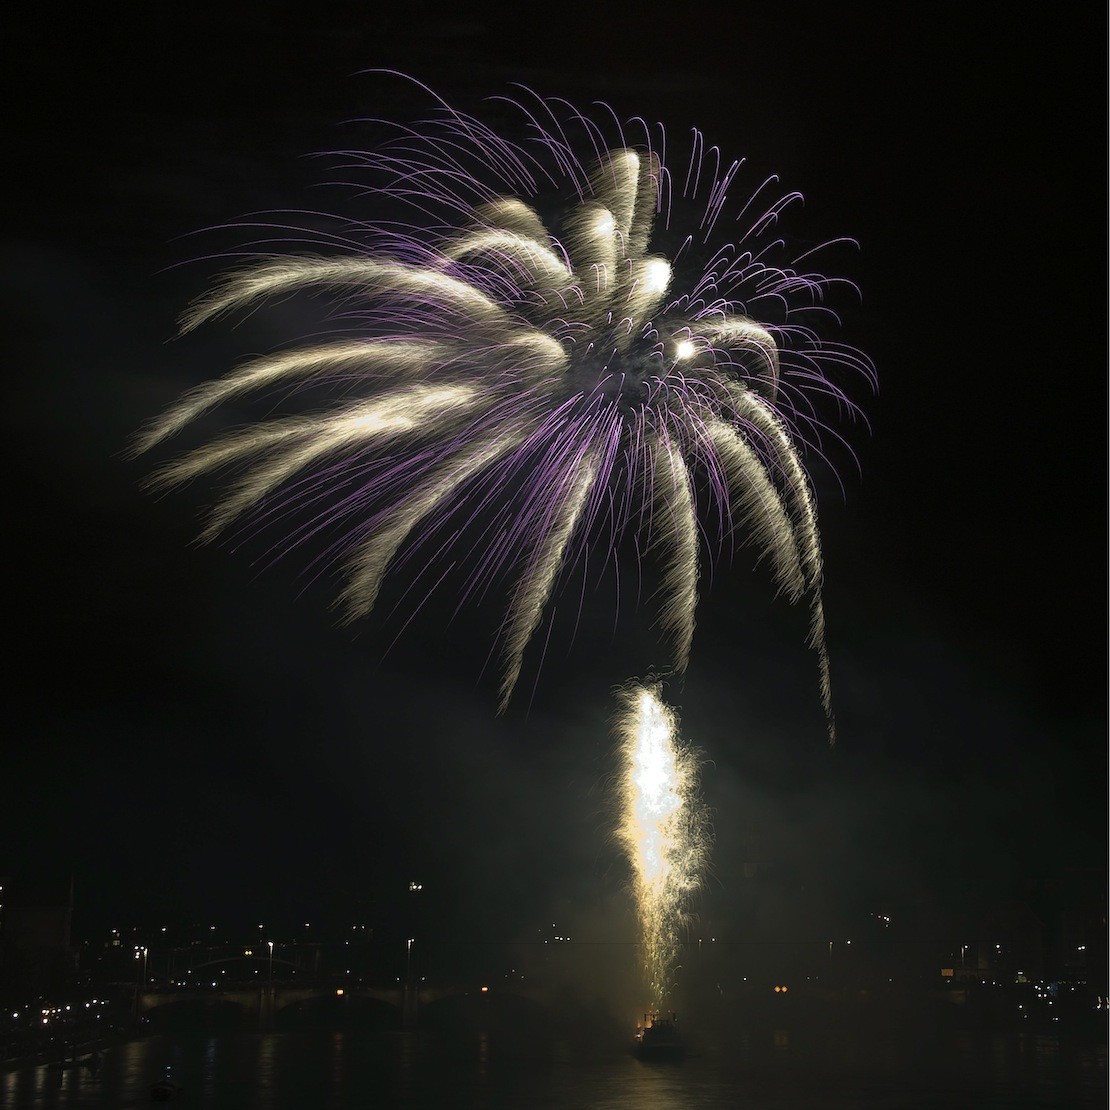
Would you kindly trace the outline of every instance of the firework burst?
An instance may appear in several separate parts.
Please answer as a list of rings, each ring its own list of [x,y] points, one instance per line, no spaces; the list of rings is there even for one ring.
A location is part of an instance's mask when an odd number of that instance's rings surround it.
[[[786,597],[809,600],[823,705],[833,734],[821,591],[821,557],[813,495],[795,442],[821,428],[813,398],[821,392],[852,408],[835,382],[841,369],[871,374],[867,361],[851,348],[823,343],[813,328],[832,280],[808,271],[805,257],[787,258],[774,226],[797,193],[765,202],[771,180],[734,202],[739,162],[728,164],[694,132],[691,156],[672,174],[663,131],[638,120],[625,125],[599,107],[593,119],[568,105],[527,95],[505,103],[520,115],[522,140],[513,144],[477,120],[439,103],[434,118],[398,132],[372,154],[349,155],[348,169],[372,177],[382,203],[407,205],[407,217],[333,240],[328,252],[256,255],[191,307],[181,323],[184,332],[222,315],[302,293],[327,294],[335,310],[335,332],[325,341],[257,358],[187,394],[138,436],[136,450],[152,450],[218,405],[266,392],[293,411],[223,435],[162,466],[152,481],[164,487],[224,470],[234,475],[202,534],[210,540],[241,520],[300,505],[344,536],[327,552],[346,572],[338,604],[346,621],[368,615],[399,552],[425,541],[461,505],[492,517],[468,594],[508,569],[514,576],[502,628],[501,709],[508,703],[532,639],[564,572],[607,532],[607,551],[631,528],[662,570],[659,626],[669,643],[675,673],[689,664],[698,598],[702,509],[716,509],[720,549],[738,531],[754,539]],[[301,390],[330,390],[329,408],[305,414]],[[672,217],[680,199],[699,214],[686,231]],[[651,249],[657,238],[670,244],[669,257]],[[546,203],[558,216],[541,218]]]

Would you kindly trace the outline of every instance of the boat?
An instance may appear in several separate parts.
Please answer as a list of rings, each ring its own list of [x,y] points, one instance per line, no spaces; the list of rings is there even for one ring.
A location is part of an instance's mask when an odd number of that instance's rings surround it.
[[[176,1099],[181,1095],[183,1088],[172,1080],[170,1073],[171,1069],[167,1065],[164,1077],[153,1084],[150,1090],[151,1101],[171,1101]]]
[[[637,1028],[633,1050],[634,1055],[641,1060],[677,1060],[683,1058],[685,1051],[679,1032],[677,1015],[672,1012],[658,1012],[652,1011],[644,1014],[643,1022]]]

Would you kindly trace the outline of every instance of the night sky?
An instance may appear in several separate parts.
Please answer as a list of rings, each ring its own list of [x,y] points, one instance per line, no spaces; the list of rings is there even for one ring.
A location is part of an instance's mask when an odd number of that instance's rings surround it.
[[[747,548],[704,583],[691,669],[673,695],[688,735],[706,754],[704,787],[718,833],[711,878],[698,910],[713,928],[739,936],[855,921],[885,905],[923,934],[987,913],[1001,899],[1060,899],[1072,878],[1106,866],[1106,334],[1105,13],[1059,4],[1017,19],[1008,5],[671,5],[643,17],[522,4],[511,26],[460,4],[151,4],[120,17],[27,7],[7,45],[3,255],[8,596],[4,755],[0,777],[0,872],[26,884],[75,875],[78,935],[140,921],[293,921],[380,915],[410,877],[422,878],[436,912],[483,937],[510,939],[553,920],[611,934],[626,927],[623,868],[607,832],[613,686],[667,662],[646,608],[615,623],[611,596],[590,594],[572,644],[573,614],[561,616],[537,684],[532,653],[517,703],[496,719],[496,677],[484,666],[499,612],[495,603],[447,625],[449,598],[406,622],[403,573],[379,613],[352,630],[337,628],[329,611],[335,580],[309,581],[297,556],[268,567],[265,541],[198,547],[194,541],[212,485],[155,498],[140,489],[150,463],[125,458],[128,436],[181,392],[274,340],[258,325],[214,325],[174,341],[176,315],[221,269],[202,257],[243,240],[192,234],[251,212],[327,206],[319,150],[359,145],[358,116],[417,117],[421,102],[399,82],[355,73],[376,66],[406,71],[468,109],[519,80],[541,92],[663,121],[676,139],[696,125],[727,154],[807,197],[782,230],[800,242],[851,234],[861,247],[835,259],[864,295],[845,304],[843,337],[875,360],[881,390],[853,387],[870,425],[841,425],[861,463],[834,451],[835,471],[814,458],[826,560],[826,607],[840,747],[826,750],[804,612],[778,599]],[[740,866],[754,852],[775,877],[754,897]]]

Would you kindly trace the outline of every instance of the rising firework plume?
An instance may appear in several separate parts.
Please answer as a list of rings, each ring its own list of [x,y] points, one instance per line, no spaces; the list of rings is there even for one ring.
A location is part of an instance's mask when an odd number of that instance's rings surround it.
[[[315,521],[290,542],[324,528],[343,535],[326,552],[346,573],[338,604],[346,621],[371,612],[390,566],[434,535],[466,536],[478,553],[466,597],[483,593],[505,571],[514,576],[501,631],[500,706],[505,708],[561,576],[597,549],[614,561],[618,538],[634,529],[638,550],[656,559],[662,576],[659,623],[678,674],[690,658],[699,588],[702,509],[716,511],[718,552],[738,533],[752,537],[789,600],[808,599],[823,704],[833,733],[821,590],[822,564],[813,494],[796,443],[822,429],[813,400],[820,393],[853,410],[836,380],[842,370],[872,373],[859,352],[820,340],[814,324],[832,316],[823,302],[833,280],[809,271],[810,251],[790,256],[774,228],[798,193],[767,200],[774,178],[734,200],[741,163],[727,163],[694,132],[690,155],[671,171],[664,131],[639,120],[624,124],[602,107],[591,118],[564,103],[527,94],[500,107],[519,113],[521,138],[514,142],[438,100],[432,118],[397,132],[372,153],[347,155],[351,178],[366,176],[382,205],[405,205],[405,218],[315,241],[315,252],[254,255],[185,313],[181,330],[297,294],[326,294],[334,311],[329,339],[258,357],[185,395],[136,439],[138,453],[158,446],[219,405],[266,393],[274,417],[224,434],[161,466],[151,481],[160,488],[223,471],[233,476],[202,534],[210,540],[241,521],[308,509]],[[331,398],[323,409],[304,412],[304,390],[312,388]],[[483,538],[474,541],[470,518],[482,518]],[[670,244],[669,258],[652,247],[657,239]],[[681,227],[679,208],[697,215]]]
[[[661,1007],[672,985],[676,954],[686,920],[689,901],[699,886],[708,848],[708,832],[704,806],[698,798],[697,756],[679,737],[675,714],[662,700],[660,686],[633,684],[621,690],[622,707],[617,729],[621,764],[618,839],[631,864],[633,892],[639,918],[644,977],[653,1009]]]

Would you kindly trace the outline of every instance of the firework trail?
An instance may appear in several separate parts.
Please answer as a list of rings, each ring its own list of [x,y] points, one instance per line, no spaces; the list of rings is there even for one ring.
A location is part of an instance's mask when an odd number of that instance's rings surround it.
[[[632,885],[639,916],[644,976],[653,1009],[660,1008],[671,987],[676,954],[689,900],[700,885],[702,869],[708,852],[708,832],[704,807],[697,796],[697,762],[695,754],[679,738],[675,714],[662,700],[660,686],[633,684],[621,690],[622,709],[617,728],[621,761],[620,790],[620,817],[616,836],[629,858],[633,875]]]
[[[779,589],[793,601],[807,597],[830,740],[833,730],[821,593],[821,559],[814,499],[796,444],[823,431],[813,399],[823,393],[850,413],[854,408],[835,381],[841,370],[872,374],[868,360],[851,348],[822,342],[814,328],[833,280],[807,270],[809,255],[787,258],[775,224],[797,193],[766,202],[770,179],[736,204],[730,198],[741,163],[727,163],[694,132],[690,155],[673,175],[666,162],[666,135],[640,120],[625,125],[599,107],[594,120],[566,104],[528,94],[502,105],[520,114],[522,141],[513,143],[440,101],[432,118],[397,133],[372,153],[347,154],[349,172],[370,177],[381,203],[405,206],[405,218],[331,237],[328,254],[255,254],[186,312],[181,330],[292,295],[324,294],[334,310],[332,340],[259,357],[188,393],[136,438],[136,452],[152,450],[219,405],[266,393],[277,416],[223,435],[160,467],[151,482],[163,488],[222,471],[234,475],[202,533],[209,540],[238,523],[296,509],[310,511],[315,525],[290,538],[292,546],[325,526],[342,535],[325,553],[346,571],[338,603],[346,621],[369,614],[396,557],[425,543],[450,516],[456,537],[467,534],[466,519],[492,514],[466,596],[482,595],[501,574],[515,574],[501,634],[501,709],[509,702],[529,645],[566,570],[599,546],[615,561],[617,540],[631,528],[662,570],[659,620],[676,674],[688,667],[695,623],[702,542],[699,518],[707,505],[718,514],[718,551],[742,528],[768,560]],[[303,397],[306,390],[326,391],[330,406],[305,415]],[[698,214],[686,231],[671,222],[680,200]],[[670,258],[649,251],[655,237],[670,244]],[[540,215],[540,200],[562,215],[547,223]]]

